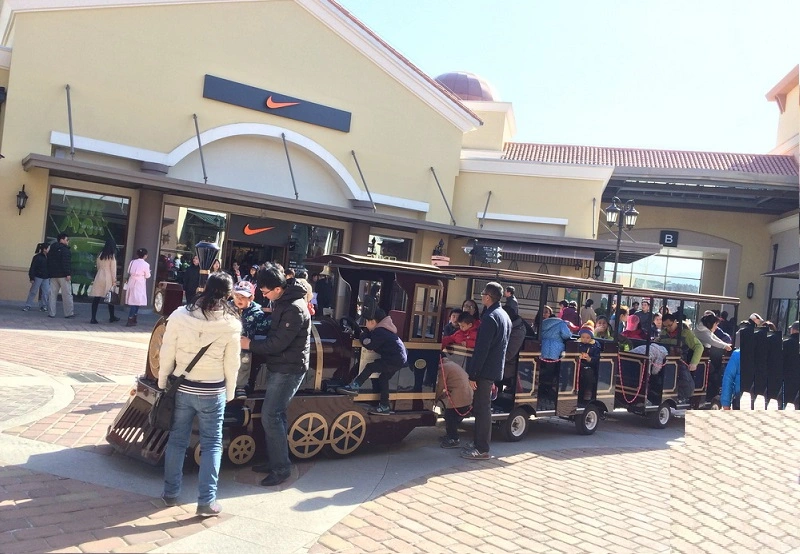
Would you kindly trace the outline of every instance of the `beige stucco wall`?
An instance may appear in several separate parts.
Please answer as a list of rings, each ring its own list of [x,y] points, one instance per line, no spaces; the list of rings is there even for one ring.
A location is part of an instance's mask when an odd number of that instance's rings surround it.
[[[0,203],[0,232],[4,236],[21,236],[32,248],[4,248],[0,277],[4,269],[27,270],[33,244],[42,239],[47,198],[47,176],[43,170],[24,172],[19,163],[29,153],[51,154],[50,131],[68,132],[65,85],[70,84],[75,135],[167,153],[195,135],[192,113],[197,113],[202,131],[230,123],[253,122],[278,126],[296,131],[321,145],[341,162],[361,188],[351,150],[355,151],[372,192],[431,203],[428,215],[382,206],[381,211],[447,223],[449,216],[429,169],[432,165],[450,202],[459,161],[462,134],[459,129],[293,1],[202,4],[24,13],[16,13],[12,68],[8,76],[9,97],[4,110],[3,143],[4,164],[0,164],[0,195],[12,198],[23,182],[30,197],[27,208],[20,217],[10,202]],[[202,98],[203,78],[206,73],[352,112],[351,133],[340,132]],[[78,151],[76,160],[98,162],[98,156]]]
[[[596,215],[593,211],[593,198],[600,199],[606,183],[601,180],[525,176],[462,172],[456,180],[457,191],[453,209],[457,223],[463,226],[478,227],[479,221],[475,214],[483,213],[489,191],[493,192],[487,212],[523,216],[537,216],[551,218],[564,218],[568,220],[566,225],[535,223],[520,223],[511,221],[485,220],[484,229],[498,230],[512,232],[524,232],[576,238],[591,238],[595,230]]]
[[[800,85],[796,85],[786,96],[786,107],[784,112],[779,115],[776,143],[779,146],[793,137],[797,136],[800,131]]]
[[[657,243],[661,229],[679,231],[679,248],[688,250],[704,247],[728,250],[724,294],[739,297],[741,301],[740,313],[765,312],[768,292],[762,273],[769,270],[771,257],[770,236],[767,225],[775,218],[767,215],[717,212],[644,206],[636,206],[640,213],[636,227],[630,233],[634,240]],[[749,282],[755,283],[755,295],[750,301],[746,297],[746,287]]]
[[[483,122],[482,126],[463,135],[463,148],[469,149],[502,150],[504,141],[506,138],[506,116],[505,112],[491,111],[484,111],[474,108],[477,114]],[[471,105],[477,104],[474,101]]]

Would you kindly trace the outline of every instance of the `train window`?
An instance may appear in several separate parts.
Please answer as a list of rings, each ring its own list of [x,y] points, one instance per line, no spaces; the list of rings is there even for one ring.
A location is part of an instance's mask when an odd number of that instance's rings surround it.
[[[412,325],[411,334],[411,338],[431,341],[435,341],[437,337],[439,328],[439,318],[442,295],[442,287],[419,285],[415,286],[413,307],[411,323]]]

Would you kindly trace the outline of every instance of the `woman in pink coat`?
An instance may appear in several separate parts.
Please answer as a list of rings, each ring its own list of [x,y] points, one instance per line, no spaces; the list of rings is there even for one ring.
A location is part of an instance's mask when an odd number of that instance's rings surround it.
[[[126,297],[126,304],[130,307],[127,326],[135,326],[137,323],[137,315],[139,307],[147,305],[146,280],[150,278],[151,274],[149,265],[146,261],[148,254],[147,249],[141,248],[136,251],[137,258],[131,261],[128,270],[128,275]]]

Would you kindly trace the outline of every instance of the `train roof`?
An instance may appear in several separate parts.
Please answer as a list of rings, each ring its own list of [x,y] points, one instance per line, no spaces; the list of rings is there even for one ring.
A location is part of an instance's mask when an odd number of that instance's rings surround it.
[[[620,284],[581,278],[537,273],[491,267],[463,266],[446,266],[446,270],[458,277],[496,280],[502,283],[518,283],[531,284],[544,283],[567,288],[575,288],[585,291],[604,293],[616,293],[621,292],[623,288]]]
[[[441,268],[432,265],[398,261],[351,254],[331,254],[305,260],[308,265],[329,265],[333,267],[380,271],[389,271],[397,273],[404,273],[444,279],[453,279],[454,275],[450,272],[444,272]]]
[[[705,294],[694,293],[651,289],[642,289],[625,287],[623,291],[623,295],[664,299],[671,299],[698,302],[728,304],[732,304],[736,305],[740,304],[739,298]]]

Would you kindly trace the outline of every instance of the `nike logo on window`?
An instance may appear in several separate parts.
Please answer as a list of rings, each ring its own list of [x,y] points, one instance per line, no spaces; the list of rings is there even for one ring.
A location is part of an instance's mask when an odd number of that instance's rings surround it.
[[[272,96],[269,96],[266,101],[266,107],[272,109],[277,109],[291,106],[300,104],[297,102],[277,102],[272,99]]]
[[[248,222],[243,229],[243,233],[248,236],[250,236],[264,232],[275,228],[274,227],[270,227],[258,228],[254,229],[250,227]]]

